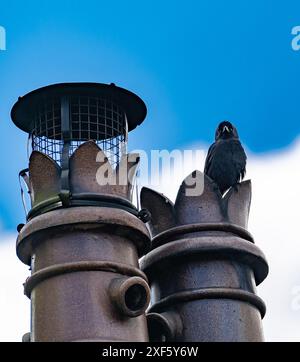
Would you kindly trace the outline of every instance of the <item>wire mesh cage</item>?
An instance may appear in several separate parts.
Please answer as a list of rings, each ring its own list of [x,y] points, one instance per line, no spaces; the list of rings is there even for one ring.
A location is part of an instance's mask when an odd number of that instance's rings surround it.
[[[69,147],[69,156],[83,143],[89,140],[94,140],[104,152],[114,168],[119,162],[122,155],[126,150],[128,128],[126,114],[122,108],[112,100],[98,97],[78,96],[71,96],[68,101],[69,107],[69,133],[68,137]],[[49,99],[38,106],[36,114],[34,118],[34,127],[31,133],[31,142],[32,150],[36,150],[45,153],[59,164],[61,164],[62,158],[63,146],[65,141],[62,127],[61,104],[61,97]]]
[[[82,205],[98,205],[105,195],[105,201],[115,203],[115,196],[119,204],[135,213],[131,203],[134,187],[135,173],[139,163],[128,160],[127,145],[128,134],[143,122],[148,112],[145,103],[135,94],[114,84],[92,83],[84,83],[64,83],[54,84],[34,90],[18,98],[11,111],[11,118],[17,127],[29,134],[28,148],[29,168],[22,170],[19,176],[30,193],[31,208],[27,215],[28,219],[59,206]],[[104,166],[103,181],[117,181],[120,185],[110,185],[99,183],[99,174],[100,165]],[[126,172],[131,181],[129,185],[123,185],[123,181],[126,177],[123,164],[133,166]],[[104,153],[114,171],[111,175],[105,158],[102,160]],[[103,152],[98,152],[93,143],[88,141],[94,141]],[[59,164],[59,168],[44,155],[48,156]],[[74,153],[82,144],[81,151]],[[37,153],[32,155],[32,151],[38,151],[43,154]],[[26,194],[21,190],[22,198]],[[77,175],[74,170],[79,171]]]

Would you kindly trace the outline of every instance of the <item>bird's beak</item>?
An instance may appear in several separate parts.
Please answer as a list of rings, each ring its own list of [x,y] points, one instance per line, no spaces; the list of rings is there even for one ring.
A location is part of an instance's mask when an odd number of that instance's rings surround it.
[[[229,126],[224,126],[223,129],[223,134],[225,132],[230,133],[230,131],[228,127]]]

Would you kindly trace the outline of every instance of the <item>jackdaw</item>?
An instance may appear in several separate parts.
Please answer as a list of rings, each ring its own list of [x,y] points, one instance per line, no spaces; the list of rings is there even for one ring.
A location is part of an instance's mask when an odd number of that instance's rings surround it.
[[[219,124],[215,134],[215,141],[209,148],[205,163],[204,173],[212,179],[218,186],[222,195],[231,187],[235,187],[244,177],[246,172],[246,160],[247,158],[244,150],[239,140],[239,137],[236,129],[229,121],[224,121]]]

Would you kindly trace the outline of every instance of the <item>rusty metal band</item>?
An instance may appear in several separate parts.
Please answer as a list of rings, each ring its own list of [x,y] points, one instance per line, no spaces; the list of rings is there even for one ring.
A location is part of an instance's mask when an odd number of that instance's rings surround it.
[[[152,241],[152,249],[162,245],[170,241],[174,241],[174,237],[177,237],[183,234],[194,233],[194,232],[213,231],[229,232],[234,234],[244,239],[254,243],[253,236],[245,229],[239,226],[229,223],[199,223],[195,224],[190,224],[174,227],[163,232],[155,236]]]
[[[112,207],[124,210],[129,212],[134,215],[138,217],[139,212],[135,206],[128,200],[121,197],[112,197],[111,195],[107,195],[91,193],[81,193],[79,194],[72,194],[68,200],[69,206],[85,206],[108,207]],[[27,216],[27,221],[29,221],[33,218],[47,212],[62,208],[64,206],[61,200],[61,197],[57,196],[42,202],[37,205],[30,210]]]
[[[64,263],[51,266],[42,269],[34,273],[28,278],[24,284],[24,293],[29,299],[33,289],[40,283],[45,280],[59,275],[77,272],[96,271],[111,272],[128,276],[138,276],[142,278],[147,282],[148,281],[146,275],[142,271],[137,268],[130,266],[126,264],[113,262],[109,261],[79,261],[81,262]]]
[[[261,298],[254,294],[243,290],[228,288],[206,288],[202,289],[192,290],[175,293],[162,299],[151,306],[148,313],[153,312],[159,312],[163,311],[168,307],[181,303],[190,302],[195,300],[208,299],[227,299],[236,300],[244,302],[251,304],[257,308],[260,312],[262,318],[264,317],[266,312],[266,308],[265,304]]]

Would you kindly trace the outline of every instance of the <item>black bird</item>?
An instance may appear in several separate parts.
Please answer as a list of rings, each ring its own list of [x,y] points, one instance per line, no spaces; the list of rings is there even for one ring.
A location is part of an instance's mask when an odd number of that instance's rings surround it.
[[[212,179],[218,186],[222,194],[231,187],[235,187],[244,177],[246,173],[246,162],[247,158],[244,150],[239,140],[239,137],[236,129],[229,121],[224,121],[219,124],[215,134],[215,142],[210,147],[206,159],[204,173]]]

